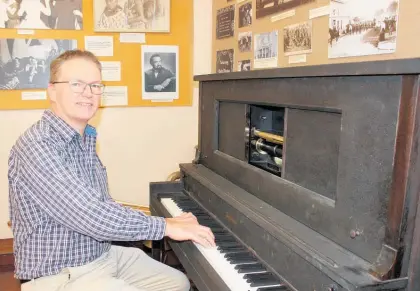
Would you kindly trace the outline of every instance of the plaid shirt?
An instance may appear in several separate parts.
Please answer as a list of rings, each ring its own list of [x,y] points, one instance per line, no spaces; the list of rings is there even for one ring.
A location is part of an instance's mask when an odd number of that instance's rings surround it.
[[[11,150],[9,158],[9,195],[10,215],[14,237],[15,277],[21,279],[30,279],[59,273],[63,268],[84,265],[94,260],[110,249],[110,241],[156,240],[163,238],[166,224],[163,218],[146,216],[142,213],[123,206],[113,201],[109,194],[106,170],[96,154],[96,130],[88,124],[83,137],[76,131],[51,111],[47,110],[39,121],[26,131],[17,141]]]

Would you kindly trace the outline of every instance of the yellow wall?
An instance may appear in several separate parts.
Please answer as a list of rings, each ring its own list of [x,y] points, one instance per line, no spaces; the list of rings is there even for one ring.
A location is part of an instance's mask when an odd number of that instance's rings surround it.
[[[98,117],[92,122],[98,129],[99,155],[107,167],[111,194],[115,199],[142,205],[149,205],[149,181],[163,181],[170,173],[178,169],[178,163],[189,162],[194,158],[194,147],[197,142],[198,127],[197,96],[197,89],[194,89],[193,107],[145,107],[123,108],[107,108],[100,110]],[[12,111],[0,111],[0,239],[13,237],[7,225],[8,217],[8,198],[7,159],[10,148],[21,133],[41,116],[43,110],[14,110]],[[211,22],[212,0],[194,0],[194,74],[210,73],[211,69]]]

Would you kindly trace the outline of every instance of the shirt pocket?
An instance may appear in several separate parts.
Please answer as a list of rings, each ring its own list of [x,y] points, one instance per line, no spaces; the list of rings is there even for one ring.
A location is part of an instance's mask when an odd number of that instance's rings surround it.
[[[101,193],[104,201],[108,200],[112,200],[109,193],[108,176],[107,172],[107,168],[103,165],[99,159],[97,157],[96,168],[97,186]]]

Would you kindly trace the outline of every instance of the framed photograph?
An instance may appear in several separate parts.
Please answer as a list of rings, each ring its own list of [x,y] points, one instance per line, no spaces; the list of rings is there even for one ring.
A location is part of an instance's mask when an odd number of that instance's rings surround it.
[[[170,32],[170,0],[93,0],[94,20],[94,31],[99,32]]]
[[[65,51],[77,48],[77,40],[55,39],[0,39],[0,40],[0,90],[44,89],[48,88],[49,78],[49,68],[51,61]]]
[[[291,25],[284,28],[283,38],[285,56],[310,53],[312,52],[312,21],[303,22]]]
[[[240,28],[252,25],[252,2],[249,2],[239,6],[239,28]]]
[[[149,100],[173,100],[179,98],[179,46],[142,45],[142,70],[143,74],[142,91],[142,98]]]
[[[48,29],[71,30],[79,30],[83,29],[83,21],[82,0],[36,0],[14,1],[8,1],[0,0],[0,11],[3,15],[0,18],[0,28],[31,29]]]
[[[252,48],[252,32],[250,31],[246,32],[239,32],[238,37],[238,47],[240,52],[250,52]]]
[[[249,58],[248,60],[244,60],[238,61],[238,64],[237,71],[250,71],[251,69],[251,61]]]
[[[330,5],[328,51],[328,58],[335,58],[395,53],[396,49],[399,5],[399,0],[373,0],[369,1],[357,0],[349,0],[345,2],[339,1],[332,1]]]
[[[259,33],[254,35],[254,69],[260,69],[264,68],[277,67],[278,59],[278,32],[276,29],[275,31]]]
[[[279,13],[296,8],[303,5],[315,2],[315,0],[286,0],[288,1],[282,0],[256,0],[256,17],[257,19],[270,15]]]

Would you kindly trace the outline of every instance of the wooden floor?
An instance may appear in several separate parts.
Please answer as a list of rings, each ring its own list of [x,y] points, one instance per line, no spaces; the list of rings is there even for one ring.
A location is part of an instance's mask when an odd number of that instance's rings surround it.
[[[1,291],[19,291],[21,290],[19,282],[13,276],[13,272],[1,272],[0,275],[0,279]]]

